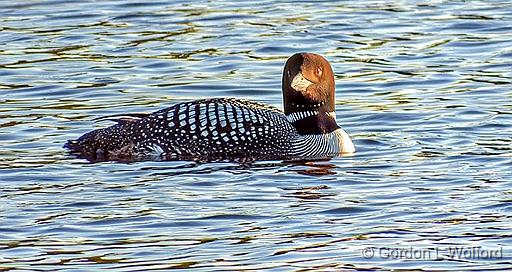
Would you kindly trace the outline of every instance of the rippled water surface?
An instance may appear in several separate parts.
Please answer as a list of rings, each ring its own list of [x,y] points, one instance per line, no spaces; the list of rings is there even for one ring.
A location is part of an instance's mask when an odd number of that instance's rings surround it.
[[[150,1],[0,1],[0,270],[48,271],[63,270],[96,270],[137,271],[179,269],[199,271],[232,270],[318,271],[359,270],[504,270],[512,267],[512,14],[511,1],[392,1],[300,2],[260,1],[256,4],[240,1]],[[107,127],[110,123],[92,121],[100,116],[130,112],[151,112],[186,100],[209,97],[242,97],[281,107],[281,70],[287,57],[300,50],[322,54],[331,62],[337,78],[337,120],[352,136],[358,152],[353,156],[306,164],[260,162],[250,168],[233,163],[196,164],[191,162],[90,163],[69,156],[61,145],[93,128]],[[496,258],[456,257],[447,250],[454,246],[503,251]],[[388,254],[401,249],[440,254],[418,258]]]

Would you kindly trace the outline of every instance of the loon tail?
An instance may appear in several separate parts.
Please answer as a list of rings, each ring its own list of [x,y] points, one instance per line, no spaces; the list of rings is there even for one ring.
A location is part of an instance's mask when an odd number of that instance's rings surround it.
[[[63,146],[66,148],[73,154],[80,158],[84,158],[90,161],[119,160],[125,160],[130,159],[133,155],[133,144],[131,139],[130,130],[127,123],[122,122],[115,125],[105,128],[95,130],[87,133],[75,140],[70,140]]]
[[[97,122],[102,121],[113,121],[118,123],[119,124],[127,124],[131,122],[135,122],[140,120],[149,116],[149,114],[145,113],[130,113],[126,114],[119,114],[104,116],[92,119]]]

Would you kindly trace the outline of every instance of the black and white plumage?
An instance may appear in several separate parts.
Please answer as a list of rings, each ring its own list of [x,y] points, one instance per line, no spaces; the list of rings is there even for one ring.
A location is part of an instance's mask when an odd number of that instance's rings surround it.
[[[354,152],[353,144],[348,135],[336,124],[334,109],[334,84],[327,85],[326,93],[333,92],[330,96],[308,97],[308,89],[315,84],[315,79],[308,76],[308,65],[321,69],[334,80],[330,66],[324,58],[318,55],[303,53],[292,56],[287,62],[283,75],[283,91],[285,103],[285,112],[271,106],[250,101],[231,98],[219,98],[199,100],[177,104],[171,107],[147,115],[139,114],[116,119],[118,123],[110,127],[95,130],[85,134],[76,140],[68,141],[66,147],[79,156],[93,161],[104,160],[141,160],[150,159],[215,161],[222,160],[241,161],[310,159],[327,158],[341,154]]]

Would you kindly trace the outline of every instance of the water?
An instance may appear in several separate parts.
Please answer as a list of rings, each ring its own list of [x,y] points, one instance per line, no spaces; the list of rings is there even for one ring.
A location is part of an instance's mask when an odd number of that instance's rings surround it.
[[[508,1],[370,1],[282,3],[278,1],[226,2],[49,1],[0,2],[0,270],[45,271],[66,270],[75,271],[113,269],[117,271],[137,271],[179,269],[199,271],[246,270],[302,271],[431,269],[446,270],[504,270],[512,267],[512,168],[512,4]],[[281,70],[287,57],[302,50],[322,54],[331,62],[337,78],[337,119],[353,138],[358,152],[353,156],[306,164],[260,162],[250,168],[233,163],[198,164],[187,162],[90,163],[67,155],[62,144],[92,129],[108,126],[108,122],[93,123],[95,117],[130,112],[150,112],[194,98],[234,96],[281,106]],[[503,250],[496,258],[457,257],[448,250],[456,246],[467,248],[482,246],[481,251]],[[418,258],[405,254],[408,250],[424,254]]]

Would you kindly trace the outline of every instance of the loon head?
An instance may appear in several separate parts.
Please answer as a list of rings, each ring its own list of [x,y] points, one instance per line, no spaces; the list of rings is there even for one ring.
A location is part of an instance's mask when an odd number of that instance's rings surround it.
[[[282,82],[283,93],[284,111],[288,119],[296,128],[302,134],[319,134],[331,132],[338,128],[335,118],[335,84],[333,71],[328,61],[323,57],[317,54],[309,53],[296,53],[287,60],[283,73]]]

